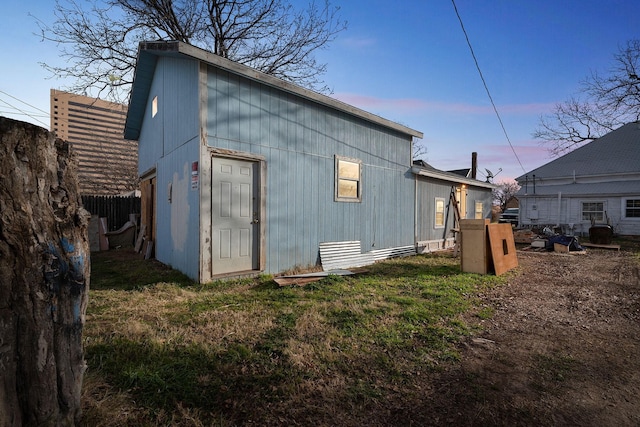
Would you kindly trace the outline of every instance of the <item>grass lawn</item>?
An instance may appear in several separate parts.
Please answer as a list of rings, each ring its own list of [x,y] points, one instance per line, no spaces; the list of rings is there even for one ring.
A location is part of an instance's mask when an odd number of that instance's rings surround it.
[[[87,368],[83,390],[84,424],[97,426],[148,425],[311,425],[353,425],[385,407],[396,397],[420,394],[419,378],[458,360],[457,343],[473,331],[466,319],[491,317],[491,309],[478,304],[477,293],[507,281],[510,274],[500,277],[460,273],[459,260],[448,255],[423,255],[385,261],[368,267],[366,273],[346,277],[331,276],[303,287],[279,287],[270,276],[239,280],[219,281],[204,285],[194,284],[178,272],[125,251],[92,253],[91,290],[84,335]]]

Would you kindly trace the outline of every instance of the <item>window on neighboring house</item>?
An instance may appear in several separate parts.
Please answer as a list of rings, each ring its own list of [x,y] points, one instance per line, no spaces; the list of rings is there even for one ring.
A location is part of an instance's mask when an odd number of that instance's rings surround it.
[[[356,159],[352,159],[335,155],[335,201],[352,202],[361,202],[361,161]]]
[[[628,218],[640,218],[640,199],[626,199],[625,206],[625,217]]]
[[[587,221],[601,222],[604,221],[604,202],[582,202],[582,220]]]
[[[152,101],[152,118],[155,117],[158,111],[158,98],[159,97],[155,96]]]
[[[479,201],[476,201],[475,204],[475,219],[483,219],[483,203]]]
[[[444,226],[445,210],[445,199],[443,198],[436,198],[435,201],[435,228],[443,228]]]

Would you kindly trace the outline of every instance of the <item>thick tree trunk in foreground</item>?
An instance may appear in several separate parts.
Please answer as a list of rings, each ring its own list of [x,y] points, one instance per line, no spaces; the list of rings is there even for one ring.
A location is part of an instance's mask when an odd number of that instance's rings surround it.
[[[82,348],[82,334],[88,295],[90,268],[86,210],[82,209],[74,163],[70,156],[69,145],[44,129],[33,125],[0,117],[0,427],[30,425],[64,426],[77,424],[80,417],[80,394],[85,365]]]

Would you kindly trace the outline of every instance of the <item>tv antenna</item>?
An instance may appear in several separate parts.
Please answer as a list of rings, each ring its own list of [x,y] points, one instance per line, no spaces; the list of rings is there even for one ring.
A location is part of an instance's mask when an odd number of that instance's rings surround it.
[[[497,173],[495,174],[493,174],[493,172],[486,168],[485,167],[486,175],[486,181],[487,183],[491,182],[491,178],[492,179],[499,174],[502,170],[502,168],[499,168]]]

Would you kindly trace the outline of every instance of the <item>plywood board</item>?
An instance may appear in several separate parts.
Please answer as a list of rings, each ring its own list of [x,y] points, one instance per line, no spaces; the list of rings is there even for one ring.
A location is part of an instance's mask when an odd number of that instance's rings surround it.
[[[99,247],[101,251],[105,251],[109,249],[109,245],[108,236],[107,238],[106,234],[108,231],[107,217],[102,217],[104,218],[99,218]]]
[[[145,239],[146,227],[146,225],[142,225],[142,226],[135,244],[134,249],[137,254],[141,251],[143,243]]]
[[[494,270],[496,275],[500,275],[516,267],[518,262],[513,232],[511,225],[506,223],[489,224],[487,228],[490,247]]]
[[[463,272],[483,274],[487,274],[490,263],[490,254],[488,250],[486,231],[489,221],[485,219],[461,219],[460,226],[461,268]]]

